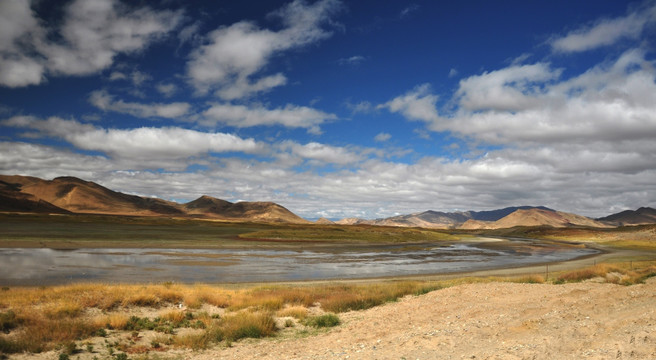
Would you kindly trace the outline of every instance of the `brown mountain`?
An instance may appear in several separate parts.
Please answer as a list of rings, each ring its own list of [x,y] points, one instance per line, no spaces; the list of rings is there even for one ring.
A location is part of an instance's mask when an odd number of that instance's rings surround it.
[[[335,222],[324,217],[321,217],[315,221],[316,224],[329,225],[333,225],[337,224]]]
[[[251,221],[276,222],[303,223],[307,223],[307,221],[301,218],[282,206],[272,202],[241,202],[233,203],[223,200],[207,196],[203,196],[195,200],[185,204],[183,206],[187,214],[227,220],[232,220],[247,219]]]
[[[182,215],[185,213],[180,210],[178,204],[160,199],[142,197],[113,191],[95,183],[86,181],[73,177],[59,177],[52,180],[44,180],[34,177],[12,176],[0,176],[0,180],[18,187],[20,193],[32,195],[36,198],[49,203],[57,207],[76,213],[112,214],[117,215],[142,215],[146,216],[163,215]]]
[[[656,209],[648,207],[642,207],[636,210],[628,210],[624,211],[601,218],[597,219],[599,221],[606,222],[611,224],[620,226],[627,225],[634,225],[651,224],[656,223]]]
[[[0,180],[0,211],[7,212],[49,213],[60,214],[71,213],[64,209],[60,208],[40,199],[33,195],[20,192],[20,186],[13,183],[9,183]]]
[[[527,210],[532,209],[552,210],[546,207],[524,206],[516,206],[499,209],[486,211],[446,212],[441,212],[432,210],[405,215],[400,215],[392,217],[368,221],[356,219],[357,220],[345,219],[337,223],[350,224],[362,224],[364,223],[376,225],[407,227],[417,227],[441,229],[459,228],[470,229],[475,229],[484,228],[491,222],[497,221],[514,212],[521,209]]]
[[[306,221],[278,204],[267,202],[243,202],[233,203],[205,196],[186,204],[182,204],[155,198],[149,198],[125,194],[108,189],[100,185],[73,177],[60,177],[48,181],[33,177],[0,175],[0,211],[55,213],[85,213],[119,215],[158,216],[189,216],[237,221],[288,222],[301,223]]]
[[[519,209],[508,215],[496,221],[491,222],[476,220],[469,220],[459,227],[465,229],[490,229],[509,228],[517,226],[540,226],[563,227],[578,226],[597,227],[601,228],[610,226],[608,225],[580,215],[569,213],[539,208],[534,208],[530,209]]]

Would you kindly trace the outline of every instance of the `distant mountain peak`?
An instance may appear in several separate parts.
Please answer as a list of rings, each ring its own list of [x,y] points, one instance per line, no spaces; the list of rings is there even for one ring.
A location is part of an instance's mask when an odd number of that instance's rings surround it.
[[[618,226],[627,225],[636,225],[649,224],[656,223],[656,209],[649,207],[641,207],[636,210],[627,210],[598,219],[597,220]]]

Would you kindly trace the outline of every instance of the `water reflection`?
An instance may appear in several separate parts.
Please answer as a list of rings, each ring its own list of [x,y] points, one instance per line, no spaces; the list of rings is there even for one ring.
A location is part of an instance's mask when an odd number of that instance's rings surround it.
[[[556,261],[562,261],[596,253],[593,249],[567,248],[524,241],[506,241],[504,246],[489,247],[484,243],[462,243],[446,246],[439,244],[369,246],[303,250],[294,251],[283,249],[207,249],[199,250],[177,249],[100,249],[57,250],[49,249],[0,249],[0,283],[4,285],[44,285],[88,281],[117,282],[156,282],[171,281],[187,283],[247,282],[358,278],[447,273],[527,265]]]

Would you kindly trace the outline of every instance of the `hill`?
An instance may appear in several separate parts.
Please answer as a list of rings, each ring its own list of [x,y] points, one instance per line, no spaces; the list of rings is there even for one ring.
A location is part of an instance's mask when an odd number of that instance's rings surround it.
[[[306,223],[307,221],[301,218],[282,206],[272,202],[240,202],[234,203],[204,195],[197,199],[183,205],[187,214],[227,220],[232,220],[247,219],[251,221],[277,222]]]
[[[200,218],[218,219],[234,221],[285,222],[302,223],[307,222],[280,205],[270,202],[240,202],[234,203],[206,196],[185,204],[158,199],[125,194],[108,189],[98,184],[73,177],[59,177],[52,180],[45,180],[33,177],[0,175],[0,211],[52,213],[77,213],[138,216],[170,216],[183,217],[190,216]]]
[[[441,229],[458,228],[473,228],[478,229],[490,222],[497,221],[513,213],[518,210],[523,210],[538,209],[548,211],[554,211],[545,207],[525,206],[505,207],[507,208],[485,211],[445,212],[440,212],[431,210],[407,215],[402,215],[381,219],[374,220],[346,219],[337,222],[344,224],[368,224],[388,226],[417,227]]]
[[[465,229],[492,229],[509,228],[517,226],[540,226],[563,227],[577,226],[596,227],[601,228],[610,226],[608,225],[580,215],[540,208],[532,208],[530,209],[519,209],[496,221],[490,222],[475,220],[471,220],[464,223],[460,228]]]
[[[656,209],[648,207],[642,207],[636,210],[628,210],[624,211],[601,218],[596,219],[599,221],[619,226],[630,225],[636,225],[651,224],[656,223]]]

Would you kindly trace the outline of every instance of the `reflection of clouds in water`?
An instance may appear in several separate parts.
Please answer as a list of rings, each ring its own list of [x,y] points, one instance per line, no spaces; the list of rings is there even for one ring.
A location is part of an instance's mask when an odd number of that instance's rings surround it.
[[[492,249],[472,243],[443,246],[410,246],[396,245],[304,250],[297,251],[269,249],[265,250],[195,249],[88,249],[63,251],[47,249],[0,249],[0,284],[10,284],[36,285],[86,280],[114,282],[160,282],[165,281],[192,282],[238,282],[333,279],[461,272],[566,260],[597,252],[590,249],[561,249],[550,245],[541,247],[535,251],[528,251],[524,241],[514,248],[512,241],[507,248],[496,247]],[[230,259],[231,265],[215,266],[200,266],[210,258]],[[186,264],[170,263],[184,258]]]

